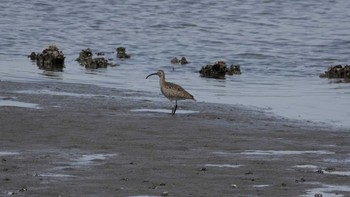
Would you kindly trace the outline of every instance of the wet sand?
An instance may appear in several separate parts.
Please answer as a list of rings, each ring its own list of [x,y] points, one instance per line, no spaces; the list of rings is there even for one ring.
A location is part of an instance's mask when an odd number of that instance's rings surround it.
[[[23,196],[185,196],[312,196],[316,194],[344,196],[350,196],[350,133],[345,129],[340,129],[321,124],[288,120],[241,106],[210,104],[202,102],[180,102],[178,114],[172,116],[169,102],[158,95],[152,95],[148,93],[104,88],[86,85],[57,83],[24,83],[0,81],[0,196],[14,195]]]

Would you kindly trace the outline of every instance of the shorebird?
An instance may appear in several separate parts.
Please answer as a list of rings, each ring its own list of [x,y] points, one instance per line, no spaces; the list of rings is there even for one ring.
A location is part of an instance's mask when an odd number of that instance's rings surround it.
[[[195,101],[194,97],[183,88],[180,86],[176,84],[169,82],[168,83],[165,79],[165,74],[163,70],[158,70],[158,72],[154,73],[151,74],[146,77],[146,79],[151,76],[154,75],[155,75],[159,76],[159,80],[160,86],[161,91],[164,96],[169,99],[172,104],[172,115],[174,115],[177,109],[177,101],[180,100],[191,99]],[[172,102],[175,101],[175,104]]]

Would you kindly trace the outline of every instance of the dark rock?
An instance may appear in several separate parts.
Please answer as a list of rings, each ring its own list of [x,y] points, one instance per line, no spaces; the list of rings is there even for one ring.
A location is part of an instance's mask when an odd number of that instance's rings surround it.
[[[236,74],[237,75],[241,74],[240,67],[240,65],[231,65],[227,72],[228,75],[232,75]]]
[[[180,61],[181,62],[179,63],[183,65],[188,63],[187,59],[184,57],[182,57]]]
[[[153,184],[147,188],[151,189],[157,189],[157,186],[154,184]]]
[[[345,65],[344,67],[341,65],[335,65],[337,66],[332,66],[328,67],[328,71],[325,71],[325,73],[320,74],[320,77],[323,78],[337,78],[350,79],[350,67],[349,65]]]
[[[171,63],[175,64],[179,63],[179,61],[177,57],[174,57],[171,61]]]
[[[125,177],[121,178],[122,181],[128,181],[129,179]]]
[[[33,61],[37,60],[37,53],[33,52],[27,57],[29,58]]]
[[[43,53],[37,53],[33,52],[28,56],[32,61],[36,61],[36,63],[39,68],[40,69],[48,71],[63,71],[64,66],[64,62],[65,58],[63,52],[58,49],[55,45],[51,45],[49,46],[41,52]]]
[[[249,171],[244,174],[247,175],[253,174],[253,172]]]
[[[108,61],[108,60],[103,57],[92,58],[93,54],[90,48],[88,48],[86,49],[81,51],[78,58],[75,60],[79,62],[80,66],[81,65],[88,69],[95,69],[102,68],[106,68],[109,66],[116,66],[116,65],[109,62]]]
[[[213,64],[209,64],[202,68],[199,72],[200,73],[202,77],[215,78],[224,78],[226,74],[227,70],[227,67],[225,62],[223,61],[219,61]]]
[[[85,63],[83,62],[90,58],[92,58],[93,55],[91,50],[92,49],[88,48],[84,50],[83,50],[79,53],[79,57],[75,60],[77,61],[81,64]]]
[[[22,186],[22,187],[19,191],[21,192],[28,191],[28,190],[27,186]]]
[[[116,49],[117,53],[117,57],[120,58],[130,58],[130,55],[126,54],[126,50],[125,47],[119,47]]]
[[[328,167],[324,169],[326,170],[324,171],[329,171],[327,172],[331,171],[335,171],[336,170],[335,167]]]
[[[233,188],[237,188],[239,187],[235,184],[231,184],[231,187]]]
[[[306,181],[303,177],[300,179],[296,179],[295,182],[305,182]]]
[[[240,67],[240,65],[231,65],[230,68],[227,68],[227,66],[225,62],[223,61],[219,61],[213,64],[209,64],[204,67],[203,66],[199,72],[200,73],[202,77],[213,78],[225,78],[225,75],[228,74],[228,75],[241,74]]]
[[[185,57],[182,57],[180,60],[176,57],[174,57],[171,61],[171,63],[176,64],[181,63],[179,64],[185,65],[183,64],[188,64],[189,63]]]
[[[198,170],[200,171],[207,171],[207,168],[203,167]]]

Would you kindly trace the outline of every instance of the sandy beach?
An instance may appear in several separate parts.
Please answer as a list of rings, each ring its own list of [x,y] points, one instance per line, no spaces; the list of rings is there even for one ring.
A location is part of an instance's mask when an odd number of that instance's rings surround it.
[[[317,194],[325,196],[350,196],[350,136],[348,130],[305,121],[293,121],[242,106],[226,105],[187,101],[179,103],[179,109],[175,116],[170,116],[171,108],[170,103],[160,95],[152,95],[146,92],[137,92],[86,85],[58,83],[27,83],[0,81],[0,196],[16,195],[21,196],[183,196],[313,196]]]

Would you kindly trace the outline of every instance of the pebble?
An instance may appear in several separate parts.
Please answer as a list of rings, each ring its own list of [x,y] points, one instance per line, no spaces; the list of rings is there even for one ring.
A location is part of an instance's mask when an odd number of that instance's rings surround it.
[[[169,192],[165,191],[161,193],[161,196],[168,196],[169,194]]]

